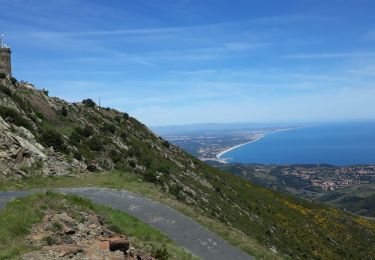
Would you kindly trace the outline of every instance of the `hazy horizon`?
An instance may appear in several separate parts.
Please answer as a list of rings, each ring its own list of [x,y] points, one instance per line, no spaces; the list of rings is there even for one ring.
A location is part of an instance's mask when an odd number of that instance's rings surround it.
[[[211,126],[219,125],[217,126],[224,125],[222,126],[239,125],[265,125],[269,126],[288,125],[309,125],[314,124],[347,123],[356,123],[375,122],[375,119],[346,119],[342,120],[338,119],[339,120],[323,120],[301,121],[252,121],[244,122],[246,121],[240,122],[241,121],[235,122],[203,122],[199,123],[177,124],[154,125],[149,125],[149,127],[154,128],[174,127],[195,126],[208,126],[213,125]]]
[[[27,1],[23,0],[11,1],[0,0],[0,32],[6,34],[6,43],[12,48],[13,68],[14,76],[20,80],[27,80],[39,88],[47,88],[51,94],[73,102],[89,97],[97,102],[100,97],[102,106],[111,107],[127,112],[149,126],[181,125],[211,122],[225,123],[232,122],[261,122],[375,120],[375,21],[373,13],[375,2],[370,0],[328,1],[297,0],[285,1],[270,0],[261,2],[247,1],[222,1],[170,0],[113,1],[85,0]]]

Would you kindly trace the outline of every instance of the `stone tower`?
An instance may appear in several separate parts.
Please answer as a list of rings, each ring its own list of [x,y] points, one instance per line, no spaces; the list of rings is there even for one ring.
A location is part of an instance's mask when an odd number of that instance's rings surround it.
[[[11,50],[4,42],[4,38],[2,34],[0,37],[0,73],[4,73],[10,76],[12,75],[11,66]]]

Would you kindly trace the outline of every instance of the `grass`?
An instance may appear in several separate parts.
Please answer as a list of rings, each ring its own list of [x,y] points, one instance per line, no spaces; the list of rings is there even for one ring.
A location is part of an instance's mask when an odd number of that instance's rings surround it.
[[[93,204],[89,200],[73,195],[63,195],[51,192],[47,192],[44,194],[38,194],[15,200],[8,204],[4,211],[0,211],[0,259],[17,259],[21,254],[38,249],[27,243],[25,239],[31,228],[34,223],[41,222],[43,215],[43,210],[48,209],[63,210],[68,212],[73,209],[68,205],[75,205],[79,211],[92,210],[98,214],[104,216],[106,224],[114,231],[125,235],[130,238],[131,243],[136,247],[154,253],[161,250],[166,249],[171,259],[197,259],[182,248],[173,243],[168,237],[159,231],[147,225],[133,217],[114,209]]]
[[[151,183],[145,182],[138,177],[140,176],[133,173],[128,173],[118,171],[109,173],[94,173],[80,177],[45,177],[37,176],[17,181],[13,181],[0,184],[0,190],[22,190],[38,188],[80,187],[104,187],[116,189],[123,189],[137,193],[153,199],[167,205],[176,210],[195,220],[233,245],[240,248],[259,259],[282,259],[280,255],[273,253],[259,244],[259,242],[240,231],[225,224],[213,218],[210,218],[202,214],[191,207],[177,200],[173,196],[161,191],[158,187]]]

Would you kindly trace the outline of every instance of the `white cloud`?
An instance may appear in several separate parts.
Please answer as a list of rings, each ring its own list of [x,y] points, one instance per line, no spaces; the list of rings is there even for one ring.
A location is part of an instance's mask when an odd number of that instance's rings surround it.
[[[375,105],[372,100],[375,93],[375,89],[370,89],[359,91],[352,89],[346,89],[341,91],[322,93],[311,95],[304,94],[300,95],[259,100],[249,97],[234,103],[232,102],[222,103],[204,102],[193,106],[189,105],[174,107],[151,106],[145,107],[131,111],[131,113],[141,120],[151,126],[164,125],[194,123],[221,122],[259,122],[302,121],[340,120],[363,119],[374,119],[373,112],[375,109]]]
[[[352,58],[371,58],[375,57],[375,52],[362,52],[358,51],[360,52],[351,52],[331,53],[306,53],[292,54],[282,55],[281,58],[290,59],[331,59]]]

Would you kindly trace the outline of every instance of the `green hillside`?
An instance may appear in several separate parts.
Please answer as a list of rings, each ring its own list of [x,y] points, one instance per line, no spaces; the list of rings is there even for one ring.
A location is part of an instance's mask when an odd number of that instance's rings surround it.
[[[3,182],[17,179],[26,180],[36,175],[49,176],[88,176],[94,172],[118,170],[116,171],[133,173],[144,181],[150,183],[202,215],[223,222],[225,226],[240,230],[247,236],[255,240],[266,250],[277,252],[274,256],[315,259],[372,259],[375,255],[375,223],[339,210],[287,196],[271,190],[260,187],[238,177],[225,173],[207,165],[173,145],[153,134],[146,126],[124,113],[108,108],[99,108],[90,99],[80,103],[70,104],[60,99],[48,97],[47,92],[33,89],[25,84],[4,79],[0,81],[0,129],[0,151],[3,155],[0,160],[0,169],[6,169],[0,178]],[[27,149],[19,155],[16,142],[12,143],[15,137],[21,147],[22,143],[17,137],[28,140]]]
[[[357,214],[369,217],[375,217],[375,184],[363,184],[361,185],[357,185],[347,188],[336,191],[330,194],[324,195],[317,198],[318,201],[331,204],[344,209],[348,210]]]

